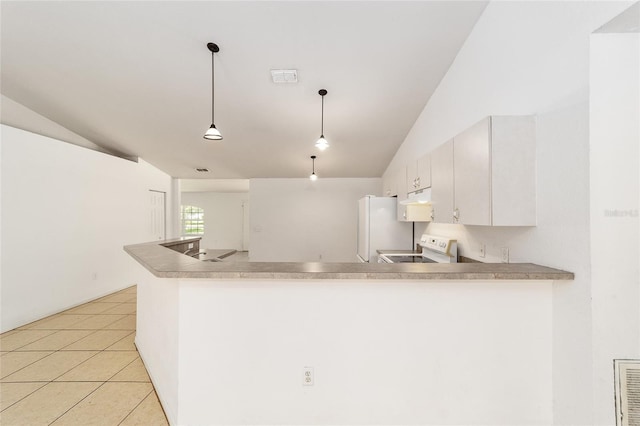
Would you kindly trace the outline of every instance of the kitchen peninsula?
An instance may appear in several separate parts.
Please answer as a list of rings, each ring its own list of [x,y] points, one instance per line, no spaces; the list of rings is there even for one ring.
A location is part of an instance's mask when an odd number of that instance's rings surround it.
[[[445,424],[550,424],[552,420],[552,286],[570,284],[572,273],[531,264],[416,264],[204,262],[164,247],[176,240],[125,246],[125,250],[148,271],[138,284],[138,321],[136,343],[171,424]],[[303,382],[303,373],[311,371],[311,386]]]

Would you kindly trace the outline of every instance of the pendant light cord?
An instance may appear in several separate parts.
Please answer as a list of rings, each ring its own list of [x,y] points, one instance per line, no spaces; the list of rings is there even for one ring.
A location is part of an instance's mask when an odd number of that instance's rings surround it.
[[[324,105],[324,96],[321,96],[322,100],[321,105],[322,105],[321,110],[321,134],[322,138],[324,136],[323,129],[323,123]]]
[[[213,107],[213,103],[215,91],[215,86],[214,79],[213,81],[215,75],[214,68],[215,61],[213,59],[213,52],[211,52],[211,124],[215,124],[216,120],[214,120]]]

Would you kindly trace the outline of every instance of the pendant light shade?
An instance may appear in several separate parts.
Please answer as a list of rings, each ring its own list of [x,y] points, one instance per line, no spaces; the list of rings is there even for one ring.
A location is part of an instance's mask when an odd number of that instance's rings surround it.
[[[217,44],[211,42],[207,44],[207,48],[211,51],[212,59],[212,84],[211,86],[212,90],[211,95],[212,103],[211,105],[212,123],[209,129],[205,132],[204,138],[208,140],[222,140],[223,138],[219,130],[215,127],[214,112],[214,53],[219,52],[219,48]]]
[[[319,150],[324,151],[329,145],[327,141],[322,134],[321,137],[316,141],[315,145]]]
[[[312,160],[312,173],[309,177],[311,181],[315,181],[319,178],[318,177],[315,173],[315,161],[316,157],[317,156],[313,155],[310,157]]]
[[[320,138],[316,141],[315,145],[320,151],[324,151],[325,149],[329,147],[329,145],[327,141],[324,136],[323,128],[324,110],[324,97],[327,93],[327,90],[323,89],[322,89],[318,92],[321,97],[322,101],[321,114],[321,134]]]
[[[223,139],[221,134],[215,126],[213,123],[211,126],[206,132],[204,136],[205,139],[214,140],[219,140]]]

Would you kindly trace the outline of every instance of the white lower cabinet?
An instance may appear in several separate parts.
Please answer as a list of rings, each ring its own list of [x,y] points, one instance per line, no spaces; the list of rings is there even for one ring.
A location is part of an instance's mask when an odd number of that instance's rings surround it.
[[[456,136],[453,141],[453,176],[454,188],[453,223],[468,225],[516,226],[531,226],[536,224],[535,140],[535,118],[531,116],[490,116]],[[439,213],[436,206],[436,218]]]

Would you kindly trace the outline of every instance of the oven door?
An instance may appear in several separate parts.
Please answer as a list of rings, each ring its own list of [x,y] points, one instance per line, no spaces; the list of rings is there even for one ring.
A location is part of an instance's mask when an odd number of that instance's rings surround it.
[[[447,254],[440,253],[430,250],[427,248],[423,247],[423,255],[425,259],[432,263],[457,263],[457,260],[455,256],[451,256]]]

